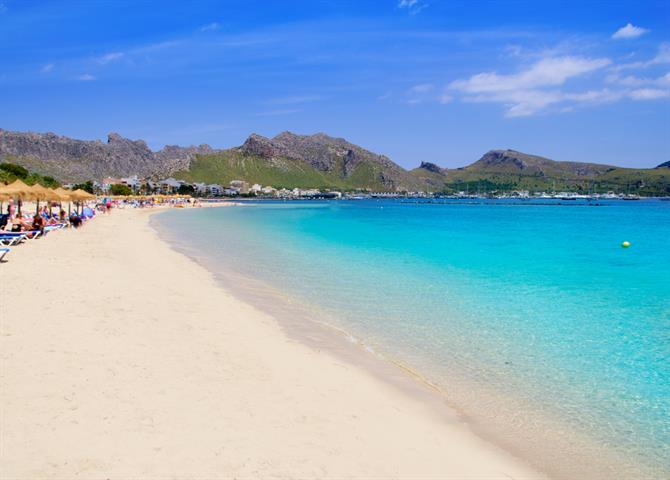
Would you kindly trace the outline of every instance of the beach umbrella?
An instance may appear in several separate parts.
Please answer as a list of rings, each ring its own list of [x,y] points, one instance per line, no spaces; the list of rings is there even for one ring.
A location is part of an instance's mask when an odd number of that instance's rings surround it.
[[[53,201],[57,201],[60,199],[59,195],[52,190],[45,187],[37,183],[30,187],[32,192],[33,192],[35,200],[37,201],[37,209],[39,212],[39,201],[42,200],[50,202]]]
[[[61,202],[67,201],[68,203],[68,215],[70,214],[71,210],[71,191],[63,189],[62,187],[58,187],[53,191],[59,195],[59,199]],[[62,204],[61,207],[62,209]]]
[[[36,185],[30,186],[31,190],[34,194],[35,199],[37,200],[52,201],[56,201],[60,200],[60,196],[54,191],[39,184],[34,184]]]
[[[61,201],[70,201],[71,199],[71,192],[62,188],[63,187],[59,187],[54,190],[54,191],[59,197],[60,202]]]
[[[32,189],[32,187],[26,184],[18,178],[17,180],[10,184],[2,188],[2,193],[6,195],[10,198],[16,198],[19,200],[18,205],[18,209],[19,213],[21,212],[22,200],[35,200],[35,194]]]
[[[78,205],[83,201],[91,200],[96,198],[95,195],[89,193],[83,190],[79,189],[78,189],[71,192],[70,195],[71,200],[75,201]]]
[[[0,192],[12,198],[20,198],[28,200],[34,199],[34,193],[31,186],[27,185],[22,180],[18,179],[10,184],[5,186],[0,189]]]

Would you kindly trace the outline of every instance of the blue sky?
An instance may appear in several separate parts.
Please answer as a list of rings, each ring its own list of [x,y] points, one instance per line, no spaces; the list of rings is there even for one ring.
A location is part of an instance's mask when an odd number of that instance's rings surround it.
[[[0,0],[0,129],[48,131],[77,138],[104,140],[109,132],[147,141],[154,150],[166,144],[209,144],[215,147],[239,146],[252,131],[269,136],[288,130],[303,133],[327,132],[386,155],[409,169],[426,160],[450,167],[467,165],[492,148],[511,148],[560,160],[591,161],[626,166],[651,167],[670,159],[670,1],[543,1],[363,0],[162,2],[114,0],[42,1]]]

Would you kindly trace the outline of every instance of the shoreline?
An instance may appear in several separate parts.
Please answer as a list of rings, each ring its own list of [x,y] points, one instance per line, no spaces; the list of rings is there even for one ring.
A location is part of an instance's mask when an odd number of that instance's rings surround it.
[[[445,415],[436,415],[430,406],[335,355],[290,339],[275,319],[236,298],[218,284],[211,273],[170,246],[148,224],[154,211],[115,211],[109,216],[102,216],[78,232],[58,232],[42,242],[15,249],[11,263],[3,264],[2,320],[0,328],[2,347],[2,443],[0,467],[4,477],[62,478],[71,475],[150,478],[169,474],[176,478],[209,477],[307,476],[319,478],[381,476],[392,478],[425,475],[466,478],[546,478],[523,461],[480,438],[426,386],[402,371],[410,391],[421,390],[439,404]],[[41,271],[39,282],[32,274]]]

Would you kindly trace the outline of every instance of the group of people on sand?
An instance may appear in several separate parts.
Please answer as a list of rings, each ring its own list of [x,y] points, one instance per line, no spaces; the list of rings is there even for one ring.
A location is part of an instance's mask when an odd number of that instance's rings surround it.
[[[37,209],[33,215],[22,213],[14,202],[10,201],[7,206],[6,213],[0,215],[0,231],[21,232],[32,232],[39,231],[43,233],[46,227],[52,225],[61,225],[65,224],[77,228],[82,225],[82,217],[76,213],[67,214],[63,208],[59,205],[58,213],[54,213],[52,209],[54,207],[43,206]]]

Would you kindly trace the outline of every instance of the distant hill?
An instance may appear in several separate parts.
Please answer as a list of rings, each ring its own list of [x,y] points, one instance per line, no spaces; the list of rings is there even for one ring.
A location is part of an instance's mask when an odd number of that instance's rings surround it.
[[[79,140],[49,133],[15,132],[0,129],[0,161],[15,163],[63,181],[84,181],[92,179],[101,179],[108,176],[125,176],[137,174],[142,177],[167,175],[172,172],[186,168],[198,153],[210,153],[215,151],[206,145],[186,147],[168,146],[157,152],[150,150],[144,141],[126,139],[115,133],[109,134],[107,142]]]
[[[321,133],[306,136],[285,131],[271,138],[252,133],[241,146],[217,151],[206,145],[186,147],[168,146],[154,153],[143,140],[130,140],[113,133],[108,136],[107,142],[78,140],[49,133],[13,132],[0,129],[0,162],[12,162],[44,175],[49,175],[62,182],[96,180],[109,176],[137,175],[152,178],[171,176],[189,181],[226,184],[234,179],[278,187],[329,188],[344,190],[453,192],[458,191],[482,192],[524,190],[539,191],[626,192],[647,195],[670,195],[670,161],[651,169],[631,169],[602,164],[558,161],[513,150],[491,150],[469,166],[452,169],[443,168],[434,163],[424,162],[417,168],[407,171],[385,156],[367,150],[346,140]]]
[[[634,169],[591,163],[557,161],[512,150],[492,150],[483,155],[479,160],[465,167],[454,169],[440,169],[432,164],[424,164],[410,173],[436,187],[440,185],[447,191],[456,191],[467,190],[471,192],[501,190],[505,191],[523,189],[534,191],[547,191],[558,190],[592,192],[614,191],[649,194],[670,194],[670,172],[654,169]]]
[[[426,184],[393,162],[388,157],[374,153],[340,138],[334,138],[322,133],[311,135],[299,135],[289,132],[284,132],[272,138],[268,138],[255,134],[250,135],[242,146],[218,152],[214,154],[198,155],[188,170],[175,174],[179,178],[195,181],[215,182],[225,184],[234,179],[246,179],[254,182],[281,187],[315,187],[380,191],[426,190]]]

